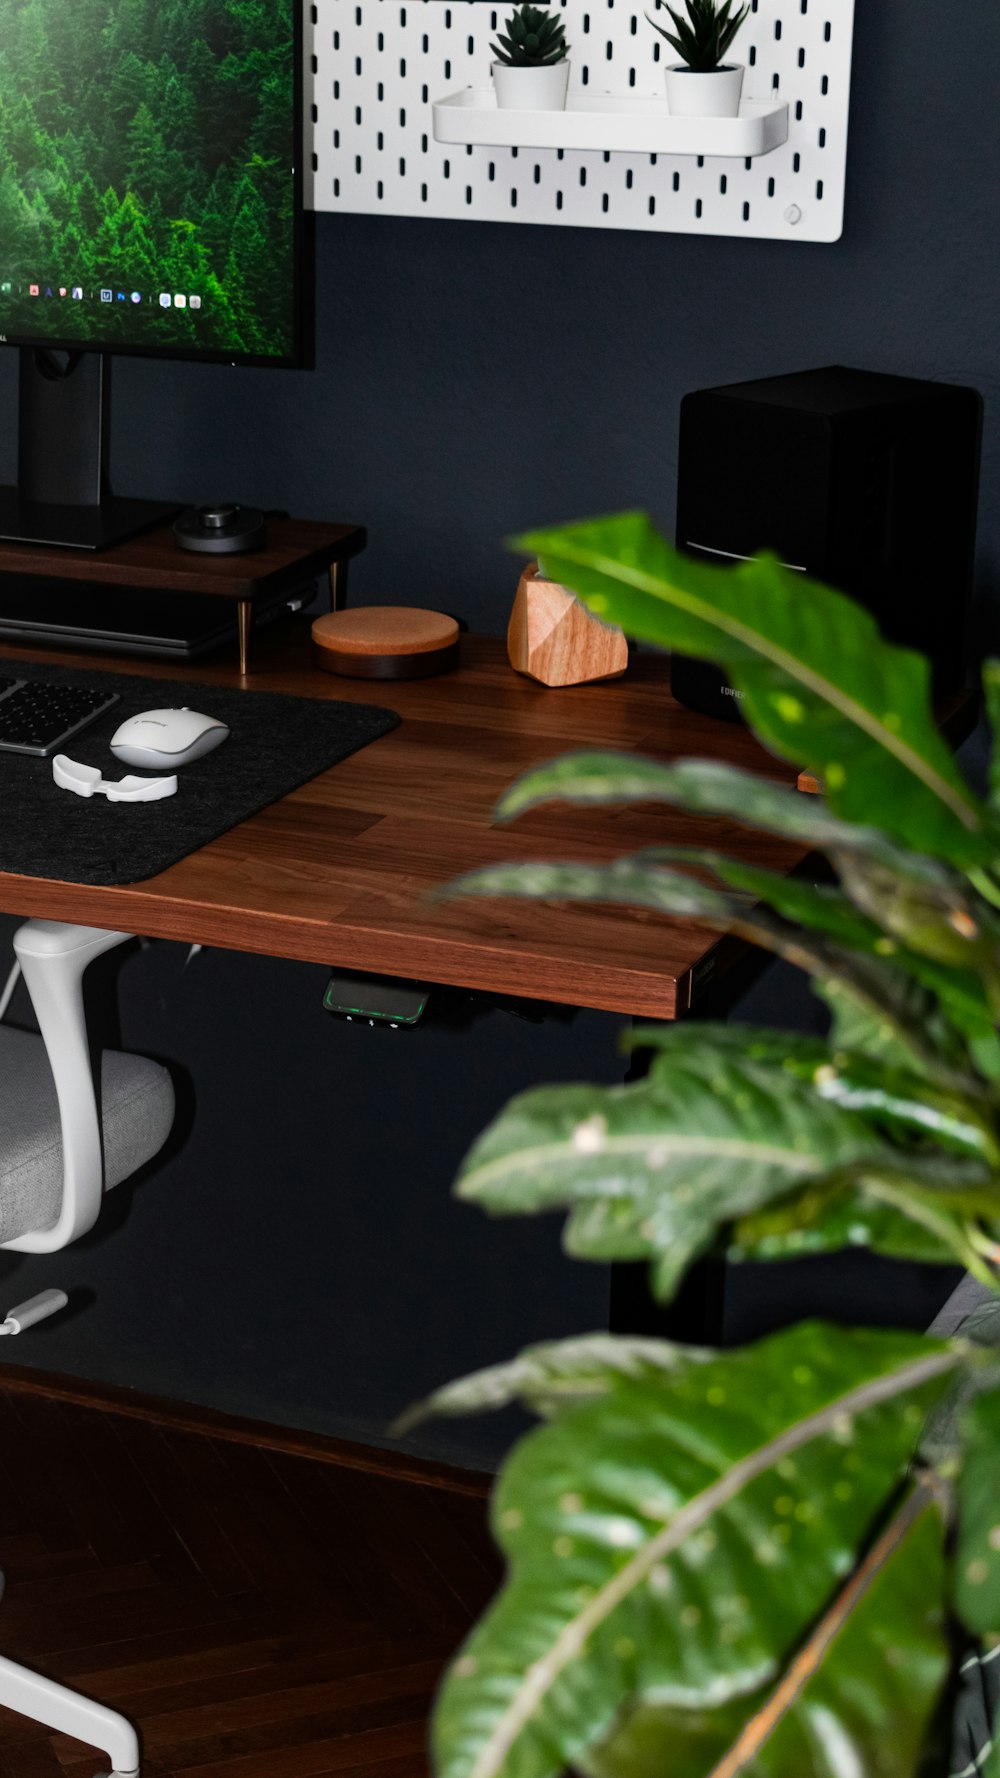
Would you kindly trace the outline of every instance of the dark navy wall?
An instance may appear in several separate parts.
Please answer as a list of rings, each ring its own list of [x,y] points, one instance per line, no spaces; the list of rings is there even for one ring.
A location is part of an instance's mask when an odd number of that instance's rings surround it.
[[[679,399],[691,388],[831,362],[974,384],[987,400],[987,433],[981,525],[983,576],[995,575],[1000,548],[1000,350],[994,88],[1000,57],[1000,7],[975,0],[952,30],[938,0],[857,0],[845,233],[835,246],[331,214],[317,217],[317,353],[310,373],[271,373],[131,361],[117,365],[116,460],[121,491],[209,498],[234,495],[311,517],[360,520],[370,527],[369,554],[354,566],[356,597],[444,603],[481,628],[498,628],[506,617],[517,576],[500,540],[518,527],[640,504],[672,526]]]
[[[938,0],[858,0],[845,237],[834,246],[343,216],[317,218],[317,352],[312,372],[270,373],[133,361],[117,365],[115,451],[119,491],[201,500],[221,496],[369,525],[370,549],[352,569],[355,599],[442,604],[484,630],[504,625],[518,571],[500,539],[522,526],[641,504],[672,526],[679,397],[690,388],[832,362],[974,384],[987,402],[978,582],[988,607],[1000,572],[1000,331],[997,324],[997,180],[992,138],[1000,12],[992,0],[973,0],[953,30]],[[375,1052],[327,1024],[317,1006],[323,971],[216,954],[182,969],[183,954],[162,945],[122,968],[127,1039],[183,1063],[197,1078],[199,1110],[187,1149],[131,1197],[130,1216],[61,1262],[18,1262],[26,1287],[65,1277],[100,1293],[88,1315],[41,1332],[19,1359],[333,1430],[374,1436],[411,1391],[508,1352],[522,1340],[600,1323],[607,1304],[601,1272],[561,1260],[551,1227],[492,1225],[446,1200],[460,1148],[515,1086],[552,1077],[615,1078],[614,1021],[587,1014],[571,1026],[519,1027],[501,1013]],[[438,1449],[485,1460],[496,1444],[490,1428],[438,1434]],[[0,389],[12,414],[14,354],[0,362]],[[0,444],[0,474],[12,472],[9,425]]]

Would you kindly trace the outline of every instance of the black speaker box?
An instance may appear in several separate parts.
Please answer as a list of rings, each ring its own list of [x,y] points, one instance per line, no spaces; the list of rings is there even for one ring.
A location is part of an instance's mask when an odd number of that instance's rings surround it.
[[[677,546],[700,559],[723,564],[769,548],[790,568],[848,593],[873,612],[885,636],[931,657],[936,694],[944,695],[964,683],[964,632],[972,577],[982,405],[979,393],[969,388],[834,366],[690,393],[681,402],[677,522]],[[689,708],[739,721],[738,697],[715,665],[675,655],[670,672],[673,695]]]

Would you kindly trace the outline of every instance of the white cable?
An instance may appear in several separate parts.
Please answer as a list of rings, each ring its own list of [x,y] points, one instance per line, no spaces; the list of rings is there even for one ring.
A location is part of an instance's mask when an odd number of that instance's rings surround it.
[[[15,959],[8,976],[0,997],[0,1021],[5,1016],[8,1006],[21,973],[20,961]]]

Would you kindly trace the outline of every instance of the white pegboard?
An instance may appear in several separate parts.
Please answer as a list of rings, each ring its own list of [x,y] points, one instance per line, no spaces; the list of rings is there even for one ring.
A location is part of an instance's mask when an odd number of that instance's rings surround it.
[[[781,98],[789,105],[788,141],[751,161],[661,154],[445,145],[434,141],[431,105],[459,88],[490,84],[490,42],[512,6],[476,0],[317,0],[307,7],[306,82],[313,126],[311,169],[307,155],[307,200],[315,209],[831,242],[842,232],[854,0],[756,0],[731,53],[748,64],[743,93],[749,99]],[[663,64],[674,54],[647,22],[639,0],[561,0],[571,58],[571,87],[626,95],[663,94]]]

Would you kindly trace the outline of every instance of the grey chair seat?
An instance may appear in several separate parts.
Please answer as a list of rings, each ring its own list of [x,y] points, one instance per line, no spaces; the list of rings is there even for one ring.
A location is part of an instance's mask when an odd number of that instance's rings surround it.
[[[63,1175],[62,1141],[56,1092],[42,1038],[34,1034],[0,1026],[0,1243],[55,1223],[61,1206]],[[105,1189],[110,1189],[143,1165],[160,1149],[170,1130],[174,1112],[174,1091],[167,1069],[146,1057],[108,1050],[102,1053],[99,1101],[101,1108],[105,1166]]]

